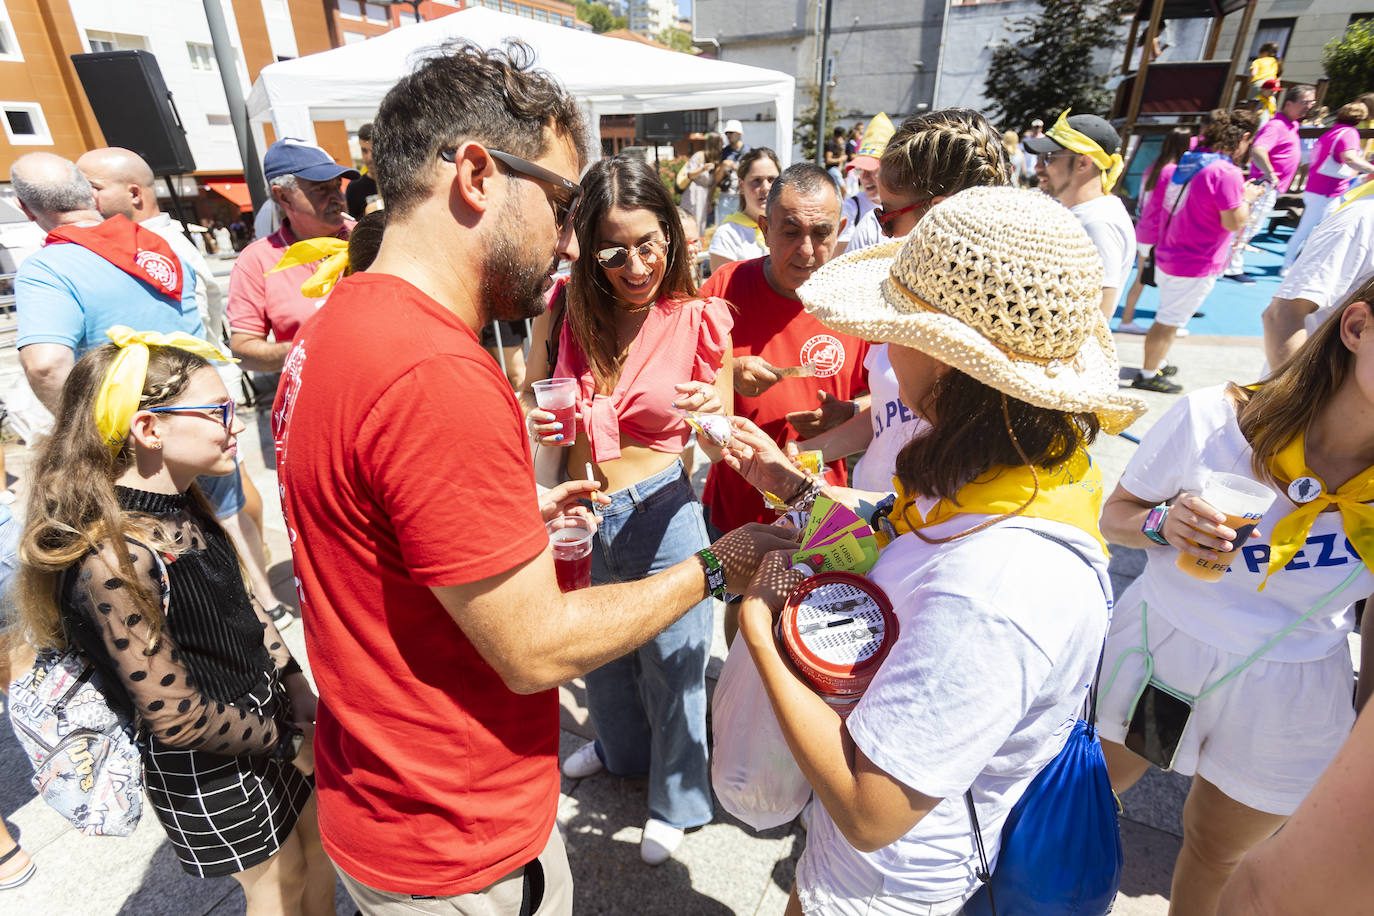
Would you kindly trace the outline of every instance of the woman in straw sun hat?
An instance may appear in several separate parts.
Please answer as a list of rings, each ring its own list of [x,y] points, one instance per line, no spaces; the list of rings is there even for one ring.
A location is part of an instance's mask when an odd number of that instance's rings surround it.
[[[891,598],[902,634],[846,723],[782,661],[772,633],[773,615],[802,576],[778,553],[769,556],[745,597],[739,624],[789,744],[818,799],[788,913],[954,914],[977,889],[977,855],[963,795],[970,788],[990,859],[997,855],[1006,815],[1038,772],[1062,749],[1093,677],[1109,618],[1106,545],[1098,529],[1102,477],[1084,450],[1100,429],[1121,430],[1144,411],[1143,402],[1118,390],[1116,353],[1099,308],[1102,269],[1094,247],[1073,216],[1043,194],[1006,187],[967,189],[932,207],[908,237],[844,256],[821,269],[799,290],[805,306],[829,327],[888,344],[904,403],[931,424],[900,452],[884,527],[892,538],[868,576]],[[739,421],[728,460],[758,486],[808,499],[816,487]]]

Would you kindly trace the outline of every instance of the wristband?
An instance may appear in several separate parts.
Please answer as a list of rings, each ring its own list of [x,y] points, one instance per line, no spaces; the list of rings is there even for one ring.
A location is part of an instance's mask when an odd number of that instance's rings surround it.
[[[719,600],[723,600],[726,592],[726,579],[724,570],[713,552],[708,548],[703,548],[695,554],[702,562],[706,579],[707,590],[712,597]]]
[[[822,481],[814,479],[809,479],[807,488],[798,496],[791,501],[787,507],[789,513],[794,512],[804,514],[809,514],[814,506],[815,500],[819,496],[824,485]]]
[[[1170,546],[1163,533],[1163,529],[1170,509],[1169,503],[1161,503],[1151,509],[1144,522],[1141,529],[1142,533],[1153,542],[1162,546]]]

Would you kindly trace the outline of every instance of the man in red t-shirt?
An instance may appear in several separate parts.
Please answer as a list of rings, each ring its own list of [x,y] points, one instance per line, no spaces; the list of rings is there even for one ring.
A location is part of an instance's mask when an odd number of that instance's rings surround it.
[[[319,703],[313,739],[320,830],[326,851],[362,912],[520,912],[524,894],[542,888],[529,913],[570,914],[571,879],[555,820],[559,794],[557,685],[621,656],[658,633],[707,594],[744,589],[764,551],[788,546],[776,533],[739,533],[647,580],[560,594],[543,522],[571,498],[588,496],[592,483],[566,484],[536,500],[526,427],[509,385],[474,331],[494,319],[517,320],[539,314],[558,257],[578,257],[571,224],[586,134],[575,102],[535,70],[520,49],[490,52],[467,46],[428,59],[386,95],[374,124],[374,151],[389,223],[371,270],[342,280],[325,307],[303,326],[287,356],[273,416],[281,490]]]
[[[824,327],[805,311],[795,291],[832,255],[841,227],[841,202],[833,179],[815,163],[797,163],[785,170],[771,186],[765,214],[758,220],[771,254],[759,259],[729,263],[711,274],[700,295],[724,298],[737,309],[732,335],[736,414],[751,420],[780,445],[799,438],[808,438],[851,417],[867,402],[867,379],[864,364],[868,343]],[[724,533],[750,522],[772,522],[777,516],[765,507],[761,495],[734,471],[720,462],[711,467],[703,497],[711,525]],[[844,461],[831,462],[828,478],[839,486],[847,482]],[[815,375],[797,375],[778,371],[808,365]]]

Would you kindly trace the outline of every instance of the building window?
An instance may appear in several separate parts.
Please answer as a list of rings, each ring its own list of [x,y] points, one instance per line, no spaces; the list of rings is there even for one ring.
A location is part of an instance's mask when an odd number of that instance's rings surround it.
[[[88,30],[86,34],[88,43],[92,52],[101,52],[119,50],[148,50],[146,37],[132,34],[92,30]]]
[[[369,37],[366,34],[348,31],[342,31],[343,43],[346,45],[363,42]]]
[[[204,71],[214,71],[216,67],[216,61],[212,46],[208,44],[188,42],[187,47],[192,69]]]
[[[362,18],[363,14],[363,3],[359,0],[337,0],[337,7],[340,15],[353,18]]]
[[[1252,59],[1257,56],[1259,47],[1266,42],[1273,42],[1279,47],[1278,56],[1281,60],[1286,54],[1287,48],[1297,21],[1295,18],[1261,19],[1257,26],[1250,50],[1250,55]]]
[[[386,6],[374,3],[364,3],[364,18],[370,21],[382,23],[389,23],[390,21]]]
[[[512,0],[501,0],[501,11],[504,13],[513,14],[517,14],[517,4]]]
[[[14,145],[52,145],[52,139],[40,105],[26,102],[0,102],[0,109],[3,113],[2,123],[9,142]]]
[[[0,0],[0,60],[7,61],[24,61],[18,41],[3,0]]]
[[[398,9],[397,12],[398,21],[403,25],[412,24],[419,22],[419,18],[413,9]]]
[[[518,7],[518,15],[522,17],[522,18],[533,19],[534,15],[532,9],[528,6],[524,4],[520,4]]]

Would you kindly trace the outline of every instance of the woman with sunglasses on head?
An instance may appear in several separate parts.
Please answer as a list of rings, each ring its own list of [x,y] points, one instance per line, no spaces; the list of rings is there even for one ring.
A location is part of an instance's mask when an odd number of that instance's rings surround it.
[[[1124,792],[1155,764],[1193,778],[1183,813],[1183,842],[1173,872],[1170,913],[1214,914],[1224,883],[1246,852],[1280,828],[1308,794],[1349,733],[1355,719],[1348,637],[1356,623],[1352,605],[1374,589],[1374,280],[1353,292],[1295,354],[1265,381],[1246,387],[1216,386],[1187,394],[1148,431],[1104,508],[1101,527],[1113,543],[1147,550],[1147,567],[1116,605],[1102,676],[1100,731],[1114,790]],[[1255,525],[1236,524],[1200,495],[1210,475],[1217,472],[1247,478],[1274,501]],[[1355,708],[1364,706],[1374,686],[1374,640],[1365,638]]]
[[[109,702],[124,709],[139,728],[145,790],[183,868],[196,877],[233,876],[244,889],[249,914],[332,914],[335,877],[320,842],[311,777],[315,694],[266,613],[250,601],[234,549],[193,482],[198,475],[225,475],[233,471],[236,435],[244,428],[210,359],[226,359],[208,343],[186,334],[140,333],[118,326],[109,332],[113,341],[78,360],[63,389],[55,429],[38,454],[21,554],[20,609],[29,640],[40,650],[78,647],[103,676]]]
[[[757,222],[758,217],[765,212],[769,190],[781,172],[780,163],[775,152],[766,147],[755,147],[746,152],[739,161],[738,170],[740,186],[740,209],[717,225],[708,250],[712,273],[726,263],[760,257],[768,253],[762,231]]]
[[[862,222],[846,251],[853,251],[908,234],[932,205],[968,187],[1015,184],[1016,175],[999,136],[981,114],[969,109],[946,109],[907,118],[890,139],[881,158],[877,180],[881,204],[872,214],[870,232],[862,232],[866,224]],[[790,451],[821,449],[827,462],[864,452],[851,481],[855,489],[886,492],[890,488],[897,453],[923,423],[899,399],[897,382],[883,342],[870,348],[864,362],[873,394],[871,406],[837,427],[789,447]]]
[[[563,479],[583,477],[588,464],[610,500],[595,506],[599,522],[592,559],[592,583],[638,580],[709,546],[702,512],[680,458],[691,432],[684,412],[731,414],[730,330],[734,322],[724,299],[699,299],[691,279],[688,250],[674,202],[653,170],[641,161],[616,156],[593,164],[582,179],[584,192],[574,222],[580,257],[565,288],[554,291],[552,309],[535,322],[528,378],[522,398],[532,430],[542,448],[556,448],[576,436],[564,452]],[[598,737],[564,762],[564,774],[577,779],[605,768],[616,775],[649,777],[649,812],[640,853],[649,865],[664,862],[681,841],[684,829],[708,823],[713,815],[705,730],[705,670],[713,625],[713,602],[707,599],[646,645],[586,676],[588,708]],[[550,412],[534,408],[532,383],[550,376],[577,380],[577,429],[562,429]],[[705,435],[698,440],[713,461],[720,453]]]
[[[890,599],[899,634],[856,707],[842,715],[799,676],[775,634],[775,617],[804,575],[780,552],[770,553],[745,594],[739,626],[791,754],[816,794],[787,916],[943,916],[960,912],[979,886],[980,846],[991,861],[1000,854],[1007,816],[1035,778],[1065,748],[1087,695],[1110,617],[1107,547],[1097,523],[1103,478],[1085,451],[1099,432],[1122,429],[1145,411],[1142,400],[1119,392],[1114,344],[1099,309],[1103,270],[1095,247],[1073,216],[1041,192],[979,186],[931,207],[908,237],[842,256],[819,269],[798,291],[809,313],[836,331],[887,343],[903,402],[929,425],[901,449],[879,526],[891,537],[866,577]],[[782,460],[774,443],[739,419],[725,460],[757,486],[799,495],[796,505],[804,507],[819,493],[845,500],[844,493],[808,479]],[[1008,913],[1020,902],[997,897],[993,906]],[[968,806],[976,810],[981,840],[976,841]]]

